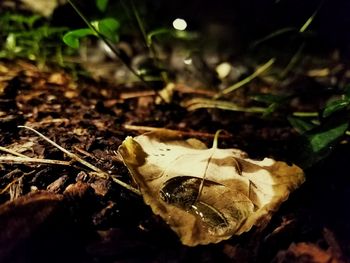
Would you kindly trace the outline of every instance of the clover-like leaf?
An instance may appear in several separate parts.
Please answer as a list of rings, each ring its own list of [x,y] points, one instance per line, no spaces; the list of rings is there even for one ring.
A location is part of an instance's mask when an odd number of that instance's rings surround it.
[[[108,39],[114,42],[117,42],[119,38],[118,32],[117,32],[120,27],[120,25],[119,21],[113,18],[105,18],[101,20],[94,21],[91,23],[99,33]]]
[[[78,29],[70,31],[63,36],[63,40],[65,44],[73,48],[79,48],[80,43],[80,39],[87,36],[92,35],[96,35],[94,31],[92,29],[88,28],[81,28],[83,29]]]
[[[127,137],[118,150],[136,183],[139,187],[145,203],[151,206],[152,210],[155,214],[160,215],[179,236],[183,244],[193,246],[200,244],[216,243],[250,230],[253,226],[262,227],[266,225],[273,213],[283,201],[287,199],[291,191],[297,188],[304,180],[303,171],[295,165],[291,165],[268,158],[260,161],[249,159],[245,153],[237,149],[219,149],[214,146],[208,149],[203,143],[195,139],[182,140],[176,132],[160,131],[147,133],[134,138]]]

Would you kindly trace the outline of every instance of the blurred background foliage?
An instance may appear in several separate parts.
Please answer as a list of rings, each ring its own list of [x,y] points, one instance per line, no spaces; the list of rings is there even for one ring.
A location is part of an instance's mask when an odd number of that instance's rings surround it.
[[[139,1],[78,0],[72,1],[57,0],[45,1],[25,0],[5,1],[0,4],[0,37],[1,43],[0,58],[9,60],[18,58],[31,60],[43,67],[47,64],[63,67],[77,72],[79,66],[91,74],[97,74],[97,78],[112,78],[114,83],[143,83],[159,91],[172,82],[185,84],[192,87],[211,90],[215,96],[208,98],[198,98],[182,104],[188,110],[203,108],[215,108],[239,112],[256,114],[263,120],[269,118],[281,118],[290,124],[301,136],[295,146],[305,167],[327,156],[334,146],[342,140],[347,132],[350,112],[349,86],[350,24],[350,2],[345,0],[330,1],[314,0],[237,0],[233,1],[183,0],[165,2],[153,0]],[[116,60],[120,63],[109,68],[95,65]],[[181,30],[175,24],[176,18],[187,23]]]

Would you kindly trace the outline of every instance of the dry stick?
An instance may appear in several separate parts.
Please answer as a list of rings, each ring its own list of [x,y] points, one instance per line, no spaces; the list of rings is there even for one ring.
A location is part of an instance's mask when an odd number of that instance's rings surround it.
[[[49,164],[63,165],[70,166],[71,164],[71,162],[64,161],[58,160],[47,159],[35,158],[28,157],[8,156],[0,156],[0,163],[30,163]]]
[[[27,126],[17,126],[20,128],[24,128],[29,130],[33,132],[54,146],[66,154],[71,158],[79,162],[83,165],[96,172],[96,175],[104,179],[106,179],[110,177],[110,175],[93,165],[87,162],[75,154],[72,153],[62,147],[45,136],[39,132],[32,128]],[[114,177],[111,177],[114,182],[135,193],[136,194],[140,195],[140,192],[136,189],[120,180]]]
[[[0,195],[5,194],[3,193],[7,192],[8,189],[22,178],[23,176],[20,177],[15,179],[11,182],[8,184],[7,185],[4,189],[0,190]]]
[[[209,137],[210,138],[215,137],[215,134],[208,133],[202,132],[190,131],[186,131],[176,130],[164,128],[155,127],[145,126],[132,125],[124,124],[123,126],[124,128],[129,130],[144,131],[168,131],[177,132],[182,135],[189,136]],[[230,138],[233,136],[229,134],[223,134],[219,136],[223,138]]]
[[[187,101],[183,104],[186,108],[189,111],[193,111],[201,108],[205,108],[207,109],[211,108],[227,110],[234,111],[252,113],[264,113],[266,110],[266,108],[260,107],[244,107],[240,106],[235,103],[227,101],[222,100],[218,100],[201,98],[195,98],[188,101]]]
[[[20,153],[18,153],[10,149],[8,149],[4,147],[0,146],[0,151],[2,151],[13,155],[16,156],[24,158],[30,158]]]
[[[19,128],[23,128],[28,129],[35,133],[42,138],[60,150],[66,154],[71,158],[77,161],[94,171],[100,174],[106,175],[106,178],[108,178],[108,174],[98,168],[87,162],[78,156],[70,152],[54,142],[39,132],[32,128],[27,126],[18,126]]]
[[[15,156],[0,156],[0,163],[20,163],[18,164],[27,163],[35,163],[46,164],[65,165],[69,166],[72,164],[69,162],[57,160],[46,159],[32,158],[16,152],[12,150],[0,146],[0,150],[11,154]],[[17,178],[10,183],[3,189],[0,191],[0,195],[4,193],[14,184],[24,176],[19,177],[21,178]]]

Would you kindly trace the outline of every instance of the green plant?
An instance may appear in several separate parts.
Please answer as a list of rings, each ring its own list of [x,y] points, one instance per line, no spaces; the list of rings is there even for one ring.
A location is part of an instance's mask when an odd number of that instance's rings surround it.
[[[71,30],[64,35],[63,39],[64,43],[73,48],[79,48],[80,42],[83,39],[87,37],[96,37],[103,41],[109,48],[129,70],[143,82],[148,85],[162,82],[161,86],[169,82],[168,73],[165,66],[160,60],[155,47],[154,38],[161,36],[170,36],[174,38],[185,40],[192,40],[197,38],[197,34],[185,31],[174,30],[170,28],[158,28],[154,30],[147,31],[142,15],[140,14],[138,6],[135,5],[133,0],[126,4],[124,1],[120,1],[119,9],[121,9],[126,17],[127,21],[123,21],[123,27],[120,27],[122,23],[120,17],[107,15],[112,12],[106,12],[108,4],[113,4],[106,0],[95,0],[96,8],[99,10],[101,19],[90,20],[83,14],[73,1],[68,0],[71,6],[85,23],[87,27]],[[139,68],[132,68],[131,66],[116,46],[118,42],[123,28],[133,32],[139,30],[140,36],[149,52],[150,63]],[[137,27],[132,28],[132,24]]]
[[[70,53],[73,51],[66,48],[62,45],[57,44],[59,40],[67,29],[62,27],[52,27],[48,21],[42,17],[37,15],[30,15],[14,14],[10,12],[0,15],[0,28],[2,28],[0,35],[2,42],[0,53],[0,58],[5,58],[9,59],[18,58],[22,58],[37,61],[40,65],[44,65],[46,62],[48,57],[54,57],[56,62],[63,66],[63,53]]]
[[[110,17],[106,17],[102,19],[98,20],[89,21],[87,18],[71,0],[68,0],[69,3],[76,12],[85,23],[88,27],[69,31],[63,37],[63,41],[69,46],[73,48],[79,48],[80,39],[84,38],[88,36],[94,36],[102,40],[109,48],[132,73],[142,82],[147,83],[141,75],[137,73],[135,69],[133,69],[126,59],[121,53],[113,44],[117,43],[119,39],[118,31],[120,27],[120,23],[117,19]],[[103,12],[105,11],[108,4],[108,0],[96,0],[96,5],[99,10]]]
[[[339,143],[347,132],[349,127],[350,107],[350,85],[344,88],[342,93],[336,99],[330,99],[323,109],[319,113],[316,118],[312,118],[308,120],[302,118],[290,117],[288,119],[291,124],[298,132],[300,136],[297,146],[299,147],[300,157],[300,161],[304,167],[308,167],[321,160],[330,154],[335,146]]]

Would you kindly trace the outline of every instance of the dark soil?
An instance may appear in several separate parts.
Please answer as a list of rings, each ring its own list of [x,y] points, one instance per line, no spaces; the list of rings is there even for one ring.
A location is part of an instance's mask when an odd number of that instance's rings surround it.
[[[79,163],[73,161],[70,166],[47,164],[26,164],[7,161],[0,164],[0,262],[208,262],[346,262],[350,257],[350,215],[349,211],[350,179],[347,170],[350,146],[345,140],[328,158],[306,170],[306,183],[289,197],[265,229],[261,230],[254,229],[249,232],[214,245],[191,247],[182,246],[177,237],[160,218],[155,216],[141,198],[110,180],[97,177]],[[132,184],[127,170],[116,155],[116,150],[126,136],[138,135],[152,128],[165,128],[183,131],[185,136],[198,138],[210,145],[217,129],[225,129],[220,142],[220,147],[241,148],[254,158],[272,157],[281,160],[295,161],[297,157],[292,144],[297,135],[286,121],[275,119],[261,119],[252,114],[202,109],[190,112],[178,105],[184,98],[196,95],[176,88],[172,103],[155,103],[155,93],[136,85],[132,88],[93,81],[88,79],[75,81],[66,73],[53,70],[42,71],[25,61],[12,62],[4,61],[0,65],[0,145],[30,157],[71,161],[67,156],[32,132],[16,126],[23,125],[32,127],[68,150],[77,154],[94,165],[128,183]],[[0,156],[11,156],[2,152]]]

